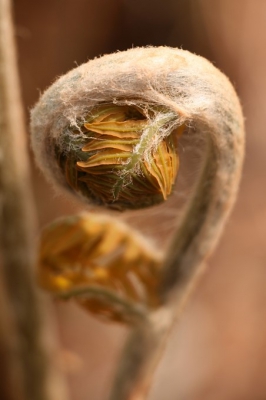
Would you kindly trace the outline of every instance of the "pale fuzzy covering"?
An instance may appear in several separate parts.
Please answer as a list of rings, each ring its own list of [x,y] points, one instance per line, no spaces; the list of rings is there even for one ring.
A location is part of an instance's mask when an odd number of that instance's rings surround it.
[[[243,128],[243,122],[238,99],[232,86],[227,78],[207,60],[183,50],[165,47],[136,48],[123,52],[119,52],[92,60],[72,70],[57,80],[51,87],[46,90],[32,111],[31,125],[32,145],[37,163],[44,172],[47,178],[56,184],[65,185],[63,176],[54,158],[54,151],[49,142],[49,138],[54,138],[60,142],[60,136],[68,127],[76,125],[76,121],[86,117],[91,108],[101,102],[119,102],[132,104],[151,102],[163,105],[177,113],[177,123],[185,122],[189,126],[201,126],[203,130],[209,129],[222,132],[235,132],[234,141],[230,146],[235,148],[237,144],[236,138]],[[226,141],[231,140],[229,134],[219,138],[221,146],[226,146]]]

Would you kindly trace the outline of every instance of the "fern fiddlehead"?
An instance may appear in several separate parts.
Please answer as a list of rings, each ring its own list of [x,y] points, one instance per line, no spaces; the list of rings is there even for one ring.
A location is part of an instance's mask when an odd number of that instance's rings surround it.
[[[240,104],[232,86],[226,77],[206,60],[182,50],[167,48],[141,48],[102,57],[81,66],[62,77],[46,91],[32,113],[32,134],[36,160],[49,178],[56,184],[78,194],[85,200],[95,204],[120,210],[150,206],[165,200],[171,193],[178,170],[178,137],[182,134],[195,138],[195,133],[205,138],[205,155],[198,181],[189,199],[180,228],[175,234],[167,253],[152,272],[156,282],[154,293],[156,306],[147,306],[144,318],[136,319],[132,335],[125,352],[110,399],[115,400],[144,398],[168,332],[173,322],[196,279],[198,268],[210,253],[216,243],[235,198],[239,181],[243,157],[244,134],[243,119]],[[131,292],[130,305],[136,310],[136,299],[128,286],[127,295]],[[150,274],[153,257],[151,253],[144,267]],[[131,266],[133,271],[138,271],[137,263]],[[138,242],[139,253],[143,255],[143,249]],[[107,275],[111,270],[111,264],[106,267]]]

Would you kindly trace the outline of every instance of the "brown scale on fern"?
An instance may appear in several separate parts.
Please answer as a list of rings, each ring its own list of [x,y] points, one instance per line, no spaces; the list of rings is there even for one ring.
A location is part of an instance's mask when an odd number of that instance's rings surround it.
[[[176,118],[173,114],[161,112],[161,119],[156,118],[159,112],[156,108],[147,111],[135,106],[102,105],[92,110],[86,121],[81,124],[80,131],[68,131],[68,135],[65,135],[65,142],[69,143],[69,150],[67,154],[60,152],[60,147],[56,148],[58,162],[66,178],[67,183],[72,190],[79,192],[84,196],[90,198],[96,204],[103,204],[116,209],[147,207],[165,201],[172,191],[179,167],[179,159],[177,151],[177,138],[182,132],[183,126],[168,133],[165,137],[161,138],[163,130],[167,129]],[[146,146],[145,137],[149,138],[153,144],[148,151],[144,150]]]

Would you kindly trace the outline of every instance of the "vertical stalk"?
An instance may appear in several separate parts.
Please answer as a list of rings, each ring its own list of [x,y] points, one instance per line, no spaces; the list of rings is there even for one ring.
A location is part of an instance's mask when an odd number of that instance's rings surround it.
[[[207,135],[205,160],[197,183],[186,211],[180,228],[175,234],[164,263],[161,280],[161,288],[160,292],[163,306],[159,311],[155,312],[149,324],[135,328],[131,334],[123,354],[121,364],[114,385],[110,400],[145,400],[150,387],[154,371],[166,345],[170,330],[179,317],[186,302],[197,280],[205,265],[203,262],[209,251],[217,240],[236,195],[243,158],[243,127],[236,119],[234,137],[230,128],[219,131],[216,126],[208,126],[209,122],[198,122],[198,128]],[[133,355],[138,353],[138,357]]]
[[[30,182],[28,157],[26,145],[26,134],[20,95],[11,10],[10,0],[0,0],[0,186],[1,190],[0,201],[0,241],[1,261],[0,277],[1,281],[0,300],[0,398],[4,400],[48,400],[50,391],[48,379],[48,360],[43,340],[42,310],[39,297],[36,292],[33,273],[33,267],[35,256],[35,237],[36,233],[35,218],[35,209]]]

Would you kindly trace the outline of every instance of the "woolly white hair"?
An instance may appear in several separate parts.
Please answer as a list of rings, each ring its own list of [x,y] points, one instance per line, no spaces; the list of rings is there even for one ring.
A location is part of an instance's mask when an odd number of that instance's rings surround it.
[[[104,102],[122,104],[137,105],[153,103],[163,106],[176,113],[176,124],[185,123],[189,126],[199,127],[206,130],[206,126],[211,126],[213,130],[227,132],[224,137],[220,137],[221,146],[226,146],[226,142],[230,141],[230,132],[241,132],[243,125],[239,102],[234,90],[228,79],[221,72],[205,59],[183,50],[165,47],[136,48],[95,59],[72,70],[57,80],[51,87],[46,90],[32,111],[31,118],[32,145],[37,163],[45,173],[46,177],[56,184],[64,185],[64,178],[55,159],[53,144],[54,140],[60,144],[60,136],[70,127],[77,127],[77,121],[83,120],[93,107]],[[237,141],[231,144],[235,151]],[[62,150],[67,152],[67,147]]]

